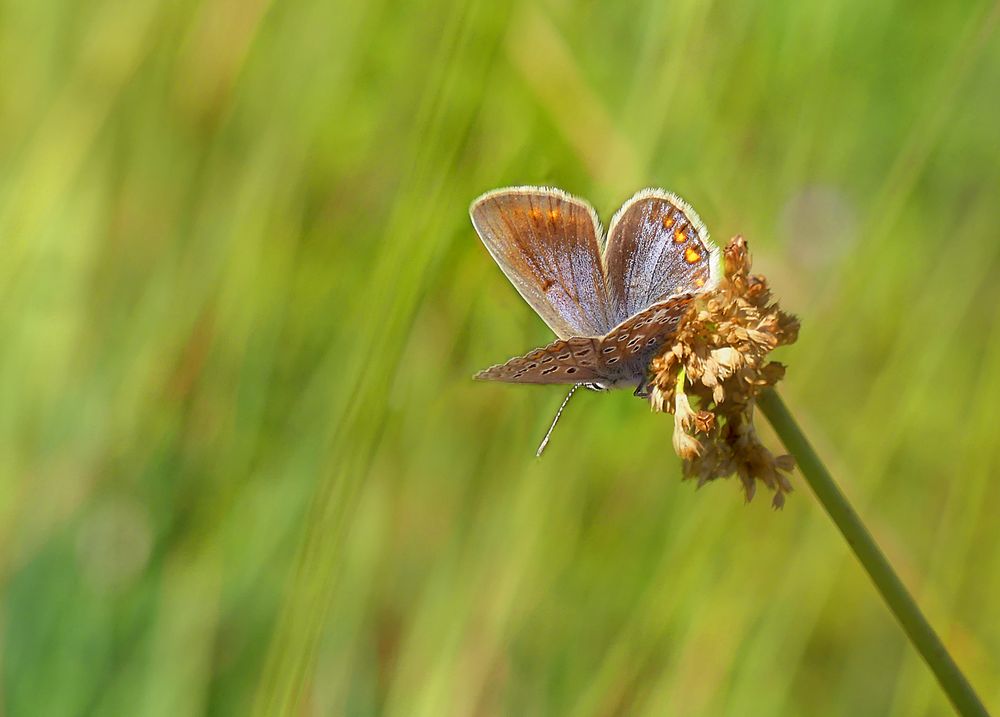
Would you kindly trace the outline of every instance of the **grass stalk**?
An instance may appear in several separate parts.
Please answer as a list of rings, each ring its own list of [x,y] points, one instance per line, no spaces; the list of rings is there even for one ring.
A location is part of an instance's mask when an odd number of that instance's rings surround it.
[[[969,682],[929,623],[879,547],[808,441],[776,390],[768,389],[758,397],[758,405],[788,450],[795,458],[801,472],[824,508],[869,576],[889,609],[897,619],[911,643],[928,665],[958,713],[964,716],[988,716],[987,711]]]

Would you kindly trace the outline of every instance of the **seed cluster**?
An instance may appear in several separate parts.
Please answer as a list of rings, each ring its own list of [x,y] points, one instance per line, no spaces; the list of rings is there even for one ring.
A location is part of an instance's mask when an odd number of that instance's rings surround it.
[[[683,461],[684,479],[697,479],[699,485],[718,478],[737,476],[741,482],[748,502],[754,497],[758,480],[775,493],[771,504],[780,509],[792,487],[786,475],[794,469],[794,459],[788,455],[774,456],[760,441],[752,423],[755,395],[778,382],[784,376],[785,366],[766,357],[774,348],[795,342],[799,328],[798,318],[784,312],[772,298],[764,277],[750,274],[751,261],[746,241],[737,235],[724,250],[725,270],[719,286],[692,304],[671,343],[650,364],[649,399],[653,410],[674,414],[673,447]]]

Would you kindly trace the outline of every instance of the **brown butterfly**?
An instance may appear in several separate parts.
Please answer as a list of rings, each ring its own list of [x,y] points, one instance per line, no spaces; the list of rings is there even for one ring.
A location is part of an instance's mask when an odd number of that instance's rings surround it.
[[[695,296],[716,287],[721,273],[720,255],[695,211],[678,196],[660,189],[643,189],[626,202],[613,217],[606,238],[592,205],[557,189],[526,186],[493,190],[477,198],[469,208],[473,224],[488,251],[518,291],[559,338],[551,344],[477,373],[475,379],[538,384],[573,384],[538,451],[540,455],[568,400],[581,385],[596,391],[636,385],[636,395],[643,395],[650,360],[676,332],[678,324]]]

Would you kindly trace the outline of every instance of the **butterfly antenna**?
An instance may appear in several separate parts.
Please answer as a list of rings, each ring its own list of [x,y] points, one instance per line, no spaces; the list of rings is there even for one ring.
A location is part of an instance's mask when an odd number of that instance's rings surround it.
[[[536,452],[536,457],[540,457],[547,445],[551,435],[564,410],[570,399],[579,387],[584,384],[578,383],[572,387],[560,406],[555,415],[549,428],[539,446]]]

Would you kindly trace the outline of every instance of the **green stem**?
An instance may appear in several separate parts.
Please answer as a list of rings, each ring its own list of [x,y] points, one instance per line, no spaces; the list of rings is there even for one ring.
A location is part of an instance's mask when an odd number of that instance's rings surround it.
[[[883,599],[902,627],[911,642],[932,670],[947,696],[960,715],[988,716],[986,709],[872,537],[811,446],[782,400],[774,390],[768,389],[758,397],[758,405],[796,461],[801,471],[815,494],[872,580]]]

